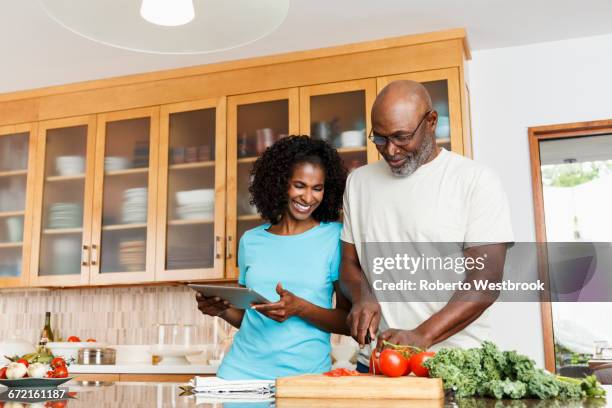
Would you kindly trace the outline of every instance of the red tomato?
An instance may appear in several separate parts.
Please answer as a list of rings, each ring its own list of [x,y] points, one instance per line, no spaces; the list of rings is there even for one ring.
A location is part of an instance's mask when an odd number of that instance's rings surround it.
[[[0,369],[0,379],[5,379],[7,378],[6,373],[7,367],[4,367]]]
[[[66,366],[66,363],[64,359],[60,357],[56,357],[52,360],[51,365],[51,367],[54,368],[61,366]]]
[[[81,342],[81,339],[79,337],[75,336],[72,336],[68,337],[67,341],[70,342]]]
[[[22,358],[22,359],[17,360],[17,363],[21,363],[25,365],[27,368],[29,365],[29,364],[27,360]]]
[[[90,338],[89,338],[85,341],[88,342],[96,342],[96,339]]]
[[[64,366],[59,366],[54,369],[53,374],[54,378],[64,378],[68,377],[68,371],[66,367]]]
[[[47,371],[46,376],[48,378],[54,378],[54,371]]]
[[[423,377],[428,377],[429,373],[427,368],[423,366],[423,362],[431,358],[435,355],[435,352],[423,352],[416,354],[411,358],[410,363],[410,367],[412,371],[416,376]]]
[[[405,371],[402,375],[402,376],[406,376],[410,374],[411,372],[411,357],[406,359],[408,360],[408,363]]]
[[[403,375],[406,370],[409,363],[409,360],[404,357],[401,353],[395,350],[391,349],[384,349],[380,354],[380,366],[381,372],[385,375],[389,377],[398,377]]]
[[[380,358],[376,356],[376,351],[373,351],[370,358],[369,367],[369,372],[370,374],[381,375],[382,373],[380,367]]]

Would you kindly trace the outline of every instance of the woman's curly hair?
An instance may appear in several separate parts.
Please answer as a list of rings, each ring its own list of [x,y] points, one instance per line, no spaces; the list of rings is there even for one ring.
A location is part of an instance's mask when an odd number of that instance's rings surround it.
[[[324,169],[325,174],[324,193],[323,199],[312,215],[315,220],[322,222],[328,222],[338,220],[341,208],[347,172],[337,151],[324,141],[320,140],[315,140],[307,136],[288,136],[279,140],[267,149],[262,156],[257,159],[251,171],[252,179],[249,189],[251,196],[250,204],[255,205],[261,216],[272,224],[277,224],[285,213],[289,204],[288,196],[289,180],[296,165],[303,163],[309,163],[320,166]]]

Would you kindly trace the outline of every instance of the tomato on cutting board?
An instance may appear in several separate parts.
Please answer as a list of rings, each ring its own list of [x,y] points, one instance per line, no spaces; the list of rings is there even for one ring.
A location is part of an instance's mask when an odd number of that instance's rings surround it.
[[[427,360],[431,358],[435,355],[435,352],[428,351],[424,352],[418,353],[411,357],[410,364],[410,368],[415,375],[421,377],[429,377],[429,373],[427,368],[422,365]]]
[[[389,377],[399,377],[403,375],[407,370],[409,365],[409,361],[403,354],[396,350],[390,349],[384,349],[380,354],[379,361],[380,369],[383,374]]]
[[[380,367],[380,358],[376,356],[376,351],[373,351],[370,358],[369,367],[369,373],[372,374],[378,375],[382,375],[382,373]]]

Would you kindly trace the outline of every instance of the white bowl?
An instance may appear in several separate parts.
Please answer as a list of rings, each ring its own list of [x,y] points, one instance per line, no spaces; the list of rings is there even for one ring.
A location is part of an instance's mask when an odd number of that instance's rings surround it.
[[[63,358],[67,361],[73,359],[74,362],[76,362],[78,358],[78,349],[86,349],[101,348],[105,347],[105,343],[95,342],[50,342],[46,344],[48,349],[49,348],[54,356],[59,356]]]
[[[58,156],[56,159],[56,167],[58,174],[62,176],[77,175],[83,174],[85,170],[85,158],[81,156]]]
[[[149,348],[149,353],[152,355],[160,356],[162,359],[159,365],[187,365],[191,364],[186,357],[188,356],[197,355],[205,351],[206,347],[193,345],[194,346],[170,345],[154,345]]]
[[[182,191],[176,192],[176,201],[178,205],[187,205],[201,203],[209,203],[215,200],[215,189],[199,189],[197,190],[192,190]]]
[[[348,130],[350,131],[345,131],[340,134],[340,142],[342,147],[358,147],[365,146],[365,130]]]
[[[114,171],[123,170],[129,168],[131,163],[130,159],[123,157],[118,157],[112,156],[105,158],[105,171]]]

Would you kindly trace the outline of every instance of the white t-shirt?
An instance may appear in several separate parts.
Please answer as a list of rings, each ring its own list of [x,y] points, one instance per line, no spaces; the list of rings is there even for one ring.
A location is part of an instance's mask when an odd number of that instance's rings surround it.
[[[436,242],[475,243],[500,243],[513,241],[513,236],[507,197],[496,175],[482,165],[452,152],[442,149],[436,158],[420,167],[411,175],[404,177],[394,176],[384,160],[358,168],[349,175],[344,198],[344,225],[341,238],[345,242],[355,244],[358,255],[362,260],[361,247],[363,242]],[[413,329],[443,307],[443,302],[411,302],[407,297],[405,302],[381,302],[382,318],[380,330],[390,328]],[[473,347],[489,337],[489,326],[486,311],[481,317],[463,330],[433,348],[457,346],[462,347]],[[361,362],[367,364],[367,347],[359,358]]]

